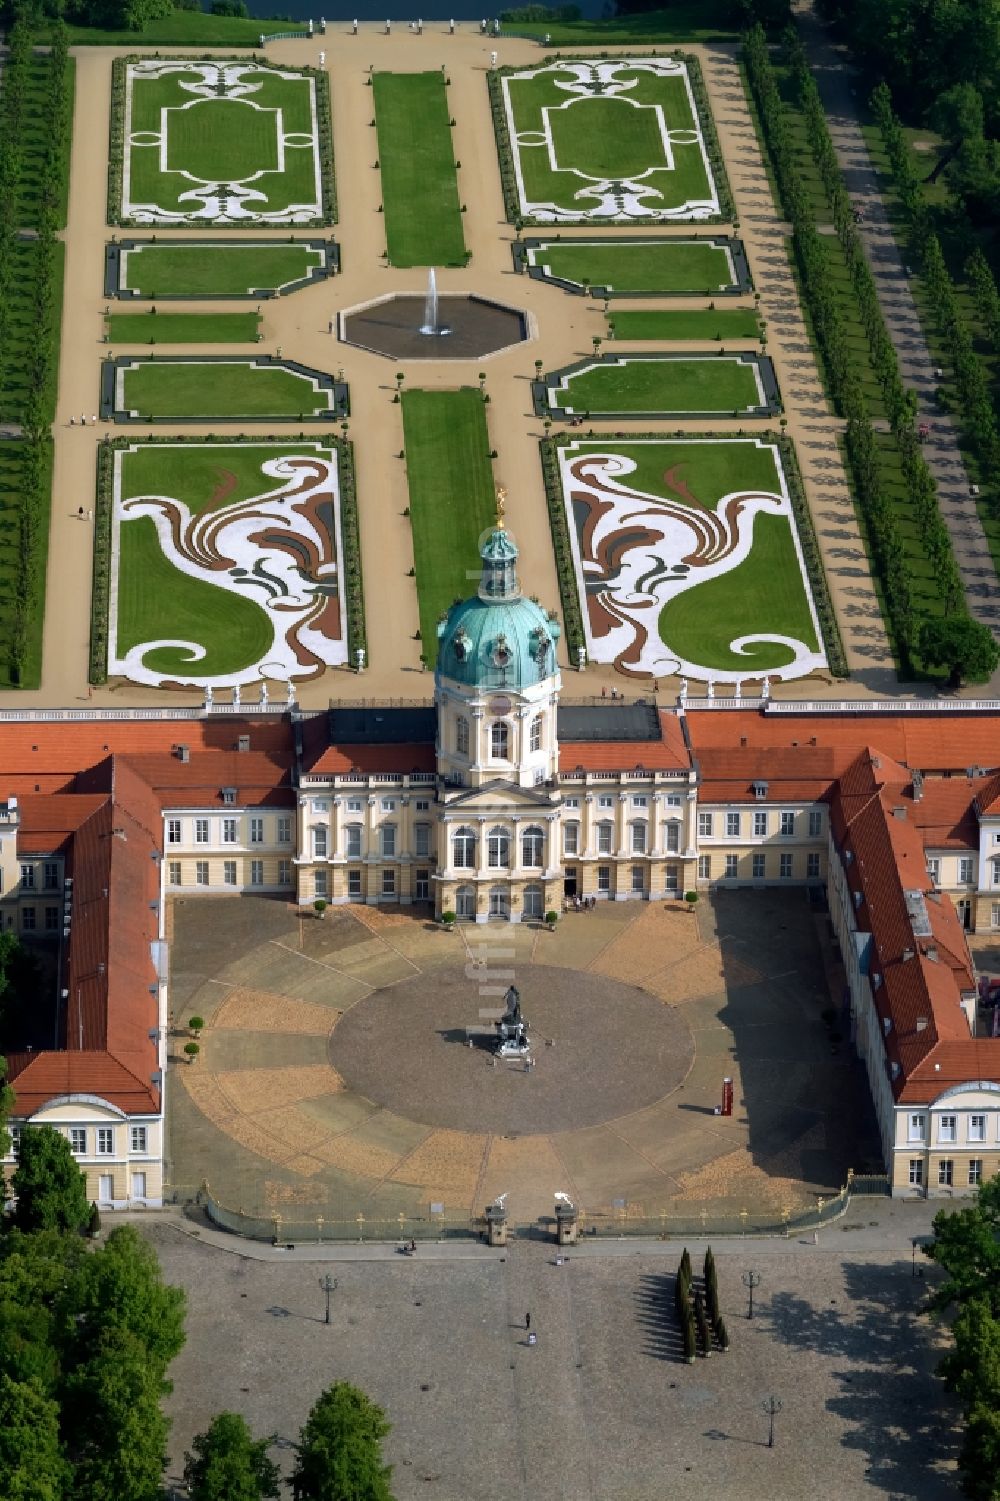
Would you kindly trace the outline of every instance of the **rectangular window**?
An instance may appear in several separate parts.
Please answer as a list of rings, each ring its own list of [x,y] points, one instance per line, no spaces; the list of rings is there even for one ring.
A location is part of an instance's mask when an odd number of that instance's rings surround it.
[[[698,878],[702,880],[710,879],[711,871],[711,860],[710,856],[705,855],[698,858]]]
[[[711,837],[713,833],[713,815],[709,812],[699,812],[698,817],[698,833],[700,837]]]
[[[944,1186],[951,1187],[953,1184],[954,1164],[952,1159],[940,1159],[938,1162],[938,1182],[939,1186]]]
[[[909,1159],[909,1184],[912,1186],[922,1186],[923,1182],[923,1158]]]
[[[236,844],[238,841],[238,822],[236,818],[227,818],[222,819],[222,842],[225,844]]]
[[[225,860],[223,863],[223,874],[224,884],[228,886],[236,886],[237,882],[237,862],[232,860]]]
[[[755,810],[753,816],[753,832],[755,837],[766,837],[768,830],[768,816],[767,811]]]
[[[648,800],[646,796],[637,795],[632,797],[632,808],[645,809],[648,804]]]
[[[597,886],[599,891],[606,892],[610,892],[611,886],[611,867],[607,865],[600,865],[597,869]]]
[[[982,1183],[983,1169],[983,1159],[970,1159],[968,1166],[968,1186],[977,1186]]]
[[[738,875],[738,856],[734,854],[727,854],[725,857],[725,879],[736,879]]]
[[[34,866],[26,863],[22,863],[20,869],[20,880],[23,888],[31,890],[35,889],[35,870]]]
[[[665,847],[668,852],[679,852],[680,848],[680,832],[681,826],[679,822],[675,820],[671,820],[665,824]]]
[[[811,880],[815,880],[820,878],[820,856],[818,852],[810,852],[807,856],[807,878]]]
[[[925,1116],[921,1113],[910,1113],[908,1120],[908,1141],[913,1142],[924,1142],[925,1138],[926,1127]]]
[[[312,828],[311,832],[312,838],[312,848],[313,858],[320,859],[326,859],[328,851],[328,831],[325,825],[320,825]]]
[[[429,800],[425,799],[417,799],[415,803],[415,808],[417,812],[428,812],[430,805]]]
[[[382,871],[382,895],[386,897],[396,896],[396,873],[394,868],[389,868]]]
[[[938,1140],[942,1142],[954,1142],[957,1138],[957,1119],[955,1115],[947,1114],[941,1116],[939,1123]]]
[[[822,812],[819,810],[810,810],[808,817],[808,828],[809,836],[813,838],[820,837],[822,830]]]
[[[262,817],[250,817],[249,824],[249,842],[252,844],[262,844],[264,841],[264,821]]]
[[[46,862],[44,866],[43,875],[43,883],[44,889],[48,891],[57,890],[59,886],[59,864],[56,862]]]
[[[396,809],[396,799],[386,798],[381,799],[381,811],[386,812],[394,812]]]
[[[636,854],[642,854],[646,852],[647,842],[647,827],[645,823],[638,822],[631,824],[631,851]]]
[[[426,824],[418,824],[415,828],[415,839],[414,851],[417,857],[427,857],[430,852],[430,826]]]
[[[764,879],[766,872],[766,856],[762,853],[758,852],[753,854],[752,861],[752,874],[754,879]]]
[[[679,890],[680,880],[679,868],[675,865],[667,865],[665,868],[665,889],[668,893],[677,894]]]
[[[182,865],[180,861],[170,861],[168,864],[168,884],[172,886],[178,886],[182,884]]]
[[[986,1138],[986,1117],[982,1114],[974,1114],[969,1116],[968,1131],[968,1138],[970,1142],[984,1142]]]
[[[741,816],[739,812],[727,812],[726,817],[726,836],[732,838],[739,838],[741,833]]]
[[[793,855],[790,853],[781,853],[779,861],[779,878],[784,879],[790,879],[793,875]]]
[[[597,843],[598,853],[604,854],[613,852],[613,824],[605,822],[598,825],[597,836]]]
[[[682,800],[680,794],[667,794],[665,798],[665,805],[669,808],[680,808]]]
[[[417,868],[415,875],[415,883],[414,896],[416,901],[426,901],[430,900],[429,870]]]
[[[201,844],[209,844],[209,820],[206,818],[199,818],[195,820],[195,842]]]
[[[112,1155],[114,1151],[114,1133],[113,1128],[98,1128],[96,1133],[97,1139],[97,1145],[96,1150],[99,1155]]]
[[[329,805],[327,799],[315,798],[311,800],[311,813],[326,813],[329,809]]]
[[[958,880],[960,884],[972,884],[974,877],[974,863],[972,858],[968,857],[964,857],[959,860],[958,875]]]
[[[563,830],[563,848],[565,854],[576,855],[579,851],[579,823],[571,822],[564,825]]]
[[[348,799],[346,806],[348,812],[354,813],[358,813],[362,812],[363,805],[361,799]]]
[[[291,818],[287,816],[280,816],[277,821],[277,839],[279,843],[290,843],[292,838],[292,831],[291,833],[292,822]]]
[[[940,874],[940,859],[937,857],[928,857],[926,862],[928,875],[936,887],[938,883]]]
[[[345,834],[345,853],[347,858],[356,859],[362,858],[362,828],[356,824],[346,827]]]
[[[85,1155],[87,1148],[87,1133],[86,1128],[70,1128],[69,1135],[70,1143],[72,1152],[77,1155]]]
[[[563,800],[563,805],[565,809],[575,810],[579,809],[579,798],[575,797],[568,797]]]
[[[991,927],[994,929],[1000,928],[1000,903],[991,903]]]
[[[314,897],[320,899],[325,899],[328,895],[328,873],[324,870],[319,870],[314,873]]]
[[[795,812],[783,811],[780,814],[780,819],[779,832],[781,836],[793,836],[795,831]]]
[[[36,909],[33,907],[25,907],[21,909],[21,922],[22,930],[27,931],[34,931],[36,928]]]
[[[348,871],[348,895],[352,898],[361,898],[362,894],[362,872],[358,869]]]
[[[383,858],[394,858],[396,854],[396,826],[392,824],[382,825],[380,832],[381,840],[381,853]]]
[[[252,859],[250,866],[250,878],[252,886],[262,886],[264,883],[264,862],[260,859]]]
[[[60,913],[58,907],[48,906],[44,910],[44,927],[46,931],[51,933],[58,931]]]
[[[291,861],[287,859],[281,859],[278,864],[278,885],[287,886],[291,884],[292,876],[292,868]]]
[[[209,882],[209,861],[196,861],[196,884],[208,886]]]
[[[18,1158],[21,1133],[21,1126],[12,1126],[8,1128],[11,1141],[11,1154],[15,1160]]]
[[[147,1133],[147,1128],[144,1126],[132,1126],[130,1129],[130,1152],[144,1154],[148,1151],[147,1142],[148,1138]]]
[[[641,865],[633,865],[631,868],[631,889],[633,893],[643,893],[645,885],[645,867]]]
[[[598,807],[603,810],[607,810],[613,808],[614,804],[614,800],[612,796],[608,795],[600,795],[598,798]]]
[[[172,818],[167,821],[167,843],[172,844],[178,844],[182,842],[182,826],[180,818]]]

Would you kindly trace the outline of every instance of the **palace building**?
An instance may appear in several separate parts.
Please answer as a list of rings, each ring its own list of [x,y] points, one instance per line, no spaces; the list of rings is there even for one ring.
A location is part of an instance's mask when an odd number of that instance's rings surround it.
[[[96,1201],[108,1207],[162,1203],[169,989],[167,908],[172,897],[209,900],[255,894],[299,904],[386,905],[470,923],[538,922],[578,897],[603,901],[682,901],[687,893],[774,886],[807,888],[827,911],[843,970],[842,1023],[866,1068],[894,1193],[939,1195],[967,1192],[1000,1166],[1000,1040],[980,999],[967,933],[1000,932],[1000,704],[933,700],[811,702],[681,697],[669,708],[649,698],[575,698],[563,691],[557,619],[519,591],[516,545],[500,520],[484,542],[479,593],[455,605],[441,623],[433,701],[258,712],[212,701],[201,710],[70,711],[0,719],[0,921],[40,957],[52,997],[7,1045],[17,1133],[27,1122],[48,1122],[67,1134]]]

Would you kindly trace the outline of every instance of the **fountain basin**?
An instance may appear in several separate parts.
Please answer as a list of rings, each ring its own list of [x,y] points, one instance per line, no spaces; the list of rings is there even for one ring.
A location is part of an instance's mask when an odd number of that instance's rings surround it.
[[[474,294],[439,293],[438,322],[434,332],[424,333],[426,300],[422,294],[391,294],[342,310],[337,318],[340,341],[393,359],[449,361],[481,360],[535,337],[534,315],[509,305]]]

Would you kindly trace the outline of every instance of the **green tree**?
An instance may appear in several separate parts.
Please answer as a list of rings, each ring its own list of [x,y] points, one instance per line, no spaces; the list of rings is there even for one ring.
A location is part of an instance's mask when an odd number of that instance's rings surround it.
[[[986,1296],[994,1317],[1000,1317],[1000,1177],[994,1177],[979,1188],[974,1203],[955,1212],[942,1210],[933,1218],[934,1240],[924,1248],[925,1254],[947,1272],[948,1278],[931,1300],[939,1311],[954,1303],[963,1304],[973,1299]]]
[[[155,1251],[130,1224],[113,1228],[103,1247],[81,1261],[69,1300],[71,1326],[68,1331],[71,1362],[83,1358],[96,1330],[117,1330],[135,1337],[145,1350],[149,1367],[162,1379],[168,1365],[184,1345],[184,1290],[165,1284]]]
[[[62,1413],[68,1453],[74,1466],[73,1501],[159,1501],[169,1424],[159,1408],[163,1385],[160,1373],[150,1364],[145,1347],[136,1336],[121,1328],[101,1330],[91,1342],[91,1353],[70,1375],[65,1385]]]
[[[0,1493],[6,1501],[61,1501],[66,1494],[70,1471],[60,1447],[58,1408],[37,1382],[19,1382],[0,1374]]]
[[[7,1066],[6,1059],[0,1055],[0,1159],[6,1156],[10,1149],[10,1136],[7,1127],[7,1122],[15,1104],[15,1093],[7,1082]]]
[[[60,1353],[57,1331],[62,1327],[65,1300],[79,1265],[87,1253],[83,1239],[55,1231],[36,1231],[28,1235],[10,1228],[0,1241],[0,1372],[19,1382],[37,1381],[48,1394],[54,1395],[60,1368]]]
[[[1000,662],[1000,649],[988,627],[967,616],[956,615],[945,617],[929,617],[921,624],[918,641],[920,653],[928,667],[947,670],[949,688],[957,688],[965,678],[980,681],[989,677]]]
[[[45,1125],[24,1127],[20,1137],[18,1163],[12,1179],[12,1190],[17,1199],[13,1221],[22,1230],[50,1229],[77,1231],[84,1227],[90,1215],[85,1176],[76,1163],[67,1138],[53,1128]]]
[[[930,123],[948,142],[948,151],[942,154],[927,181],[933,181],[956,154],[964,143],[971,140],[980,140],[984,137],[985,123],[983,97],[971,83],[963,82],[954,85],[942,93],[935,102],[930,112]]]
[[[389,1486],[391,1469],[382,1463],[381,1442],[390,1430],[383,1411],[365,1393],[345,1382],[338,1382],[323,1392],[314,1405],[301,1432],[297,1463],[292,1479],[294,1501],[393,1501]]]
[[[975,1402],[969,1411],[968,1424],[959,1463],[963,1473],[963,1490],[974,1501],[1000,1501],[1000,1393],[994,1393],[991,1397]]]
[[[194,1438],[191,1453],[187,1453],[184,1475],[191,1501],[261,1501],[279,1496],[279,1470],[266,1453],[273,1439],[254,1440],[242,1415],[223,1411],[214,1418],[208,1430]]]

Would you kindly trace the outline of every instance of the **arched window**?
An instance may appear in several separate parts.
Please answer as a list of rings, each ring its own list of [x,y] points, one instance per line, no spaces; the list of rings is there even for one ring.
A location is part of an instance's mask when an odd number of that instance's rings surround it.
[[[493,758],[505,760],[509,759],[509,725],[504,721],[495,721],[491,728],[491,754]]]
[[[523,914],[525,918],[539,919],[543,916],[544,896],[543,887],[539,884],[529,884],[524,888],[523,901]]]
[[[597,827],[597,845],[598,853],[609,854],[613,852],[614,824],[609,821],[601,821]]]
[[[358,824],[350,824],[345,827],[345,854],[347,858],[357,859],[362,857],[362,827]]]
[[[470,869],[475,867],[476,849],[476,837],[474,831],[467,827],[459,827],[453,837],[453,863],[456,868]]]
[[[647,847],[647,826],[645,822],[638,821],[631,824],[631,851],[635,854],[645,854]]]
[[[455,729],[456,735],[456,754],[467,756],[469,752],[469,720],[464,716],[459,716],[456,721]]]
[[[470,885],[459,887],[456,892],[456,916],[462,920],[474,920],[476,913],[476,901],[475,888]]]
[[[536,715],[531,722],[530,729],[529,752],[539,752],[542,748],[542,737],[543,721],[541,715]]]
[[[536,868],[542,868],[544,857],[544,833],[541,827],[532,826],[522,831],[522,863],[525,867]]]
[[[328,851],[328,831],[326,826],[322,825],[312,827],[312,852],[314,858],[326,858]]]
[[[490,868],[505,868],[509,866],[510,837],[507,831],[499,826],[489,830],[488,839],[488,864]]]

